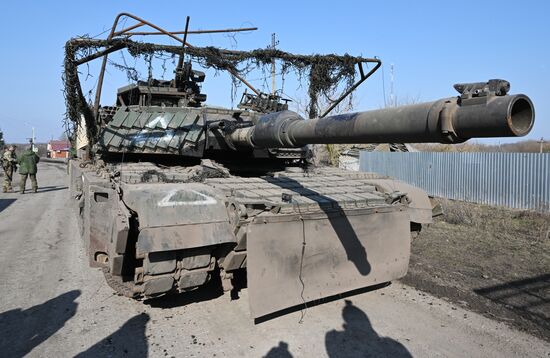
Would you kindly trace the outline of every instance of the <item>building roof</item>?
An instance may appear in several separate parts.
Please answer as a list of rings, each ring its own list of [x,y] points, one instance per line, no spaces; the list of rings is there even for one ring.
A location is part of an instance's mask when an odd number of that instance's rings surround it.
[[[53,151],[68,151],[70,148],[70,142],[67,140],[53,140],[48,143],[48,150]]]

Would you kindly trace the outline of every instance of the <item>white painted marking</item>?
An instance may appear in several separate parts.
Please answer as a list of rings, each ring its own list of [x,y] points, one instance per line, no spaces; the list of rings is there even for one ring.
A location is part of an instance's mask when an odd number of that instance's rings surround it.
[[[160,122],[162,128],[165,129],[167,128],[167,124],[164,115],[159,115],[156,117],[148,123],[146,125],[147,129],[148,128],[154,129]]]
[[[216,199],[215,199],[197,191],[188,189],[189,190],[175,189],[168,193],[165,197],[160,200],[157,204],[158,207],[187,206],[192,205],[212,205],[217,203]],[[191,193],[195,196],[202,198],[199,200],[179,201],[171,200],[180,193],[183,197],[187,193]]]
[[[165,143],[168,143],[173,137],[175,133],[175,131],[173,130],[167,130],[163,136],[158,140],[161,141]]]
[[[132,141],[133,143],[146,141],[147,139],[147,138],[146,134],[150,132],[149,131],[145,129],[143,129],[137,134],[133,136]]]

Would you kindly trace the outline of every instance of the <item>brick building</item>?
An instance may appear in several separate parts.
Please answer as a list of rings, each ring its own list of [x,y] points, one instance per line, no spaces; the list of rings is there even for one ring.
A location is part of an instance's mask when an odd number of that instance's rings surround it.
[[[69,157],[70,149],[71,146],[69,141],[67,140],[51,140],[47,145],[47,157],[50,158],[67,158]]]

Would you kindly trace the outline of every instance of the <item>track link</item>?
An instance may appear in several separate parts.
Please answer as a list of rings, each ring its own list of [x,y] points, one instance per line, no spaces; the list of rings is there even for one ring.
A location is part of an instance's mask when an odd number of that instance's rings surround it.
[[[108,268],[104,267],[102,270],[108,285],[119,295],[130,298],[137,298],[138,294],[134,292],[132,288],[134,286],[127,284],[123,283],[121,280],[114,277],[109,272]]]

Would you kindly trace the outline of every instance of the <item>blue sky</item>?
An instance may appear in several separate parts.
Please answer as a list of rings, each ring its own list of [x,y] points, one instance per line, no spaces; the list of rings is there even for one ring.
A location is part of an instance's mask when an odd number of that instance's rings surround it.
[[[480,1],[476,2],[418,1],[355,2],[351,1],[310,2],[289,1],[265,2],[235,1],[117,1],[3,1],[0,6],[0,31],[2,42],[0,73],[3,83],[0,87],[0,126],[8,142],[23,142],[31,135],[31,125],[36,128],[37,140],[43,141],[59,137],[62,132],[61,122],[65,111],[61,78],[64,43],[71,37],[85,34],[96,35],[109,28],[118,12],[130,12],[170,30],[183,29],[186,15],[191,16],[191,29],[223,28],[257,25],[258,31],[237,35],[238,48],[249,49],[267,46],[274,31],[283,50],[300,53],[346,53],[368,57],[378,56],[384,63],[384,73],[378,72],[362,86],[356,95],[356,111],[377,108],[384,106],[383,81],[389,97],[390,64],[394,64],[394,90],[399,101],[424,101],[455,95],[452,85],[458,82],[484,81],[491,78],[501,78],[511,81],[513,93],[524,93],[530,96],[536,107],[536,125],[527,138],[537,139],[544,137],[550,140],[550,106],[548,86],[550,82],[550,1]],[[231,107],[230,86],[226,76],[221,75],[206,82],[203,92],[209,95],[208,103]],[[113,103],[116,88],[125,85],[125,76],[111,68],[104,90],[103,105]],[[188,41],[196,45],[235,46],[233,39],[223,35],[191,36]],[[294,81],[287,79],[284,93],[300,97],[300,89],[291,88]],[[95,82],[93,77],[85,85],[90,89]],[[505,139],[494,139],[489,142],[510,142]],[[261,88],[265,81],[259,80],[254,83]]]

